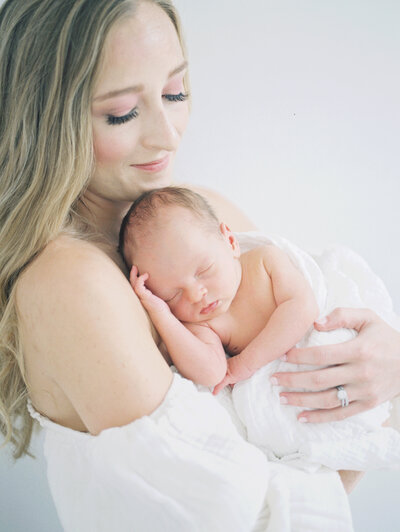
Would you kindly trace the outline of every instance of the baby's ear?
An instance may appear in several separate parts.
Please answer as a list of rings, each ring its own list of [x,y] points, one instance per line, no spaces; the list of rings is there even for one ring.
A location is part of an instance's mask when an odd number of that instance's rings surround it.
[[[233,252],[233,256],[236,258],[240,257],[240,247],[238,241],[235,236],[226,224],[222,223],[220,225],[220,230],[222,235],[227,242],[230,246]]]

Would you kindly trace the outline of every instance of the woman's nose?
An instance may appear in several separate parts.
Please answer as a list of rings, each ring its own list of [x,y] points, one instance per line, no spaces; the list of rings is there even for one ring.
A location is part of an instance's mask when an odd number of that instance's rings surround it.
[[[172,152],[177,150],[180,142],[180,136],[174,124],[171,120],[167,110],[163,107],[157,109],[146,117],[146,122],[145,129],[142,140],[143,146],[148,149],[157,150],[163,150]]]
[[[197,303],[203,299],[203,298],[207,293],[207,289],[203,286],[196,283],[196,284],[193,285],[187,288],[186,293],[188,299],[190,303],[195,304],[193,303]]]

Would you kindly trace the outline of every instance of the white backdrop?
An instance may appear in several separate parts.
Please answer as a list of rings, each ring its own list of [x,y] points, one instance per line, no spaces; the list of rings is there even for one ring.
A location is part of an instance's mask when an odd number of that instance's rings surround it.
[[[400,31],[400,5],[397,0],[250,0],[175,0],[182,17],[189,51],[193,105],[191,121],[177,161],[176,176],[178,180],[200,184],[216,189],[241,206],[259,227],[266,231],[283,235],[309,250],[317,250],[332,242],[348,245],[364,256],[385,282],[392,294],[396,309],[400,312],[400,177],[399,162],[400,126]],[[45,483],[43,458],[36,463],[26,458],[12,468],[4,451],[0,453],[0,530],[7,532],[56,532],[60,529]],[[369,473],[351,497],[356,532],[400,531],[400,474],[391,472]]]

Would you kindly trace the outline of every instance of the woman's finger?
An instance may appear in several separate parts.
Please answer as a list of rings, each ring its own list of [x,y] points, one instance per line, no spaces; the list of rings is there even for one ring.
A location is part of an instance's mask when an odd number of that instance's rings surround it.
[[[345,342],[337,344],[323,345],[315,346],[304,348],[292,348],[287,352],[286,357],[288,363],[324,366],[330,366],[350,362],[354,351],[354,338]]]
[[[346,308],[337,308],[324,319],[315,322],[315,328],[320,331],[329,331],[340,328],[354,329],[359,332],[367,323],[377,318],[374,312],[368,309],[364,309],[356,308],[358,309]]]
[[[354,369],[350,363],[346,365],[333,366],[317,370],[281,373],[276,373],[271,376],[272,384],[294,389],[304,389],[310,391],[323,391],[336,386],[346,384],[357,381]]]
[[[333,409],[321,410],[313,410],[301,412],[298,416],[298,420],[302,422],[317,423],[340,421],[359,413],[366,409],[362,401],[355,401],[350,403],[345,407],[338,407]]]
[[[320,392],[284,392],[280,393],[281,403],[293,406],[297,406],[314,409],[334,409],[341,405],[341,401],[338,397],[338,391],[336,387]],[[353,402],[357,395],[357,389],[351,385],[346,385],[345,388],[349,402]]]

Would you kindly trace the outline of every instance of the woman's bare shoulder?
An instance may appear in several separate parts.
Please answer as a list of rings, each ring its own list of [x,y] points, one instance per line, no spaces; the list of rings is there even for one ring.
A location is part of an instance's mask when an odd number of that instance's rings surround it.
[[[94,243],[66,235],[60,235],[58,238],[48,244],[45,248],[29,265],[20,277],[18,282],[17,295],[24,293],[24,297],[36,289],[45,290],[51,288],[51,283],[55,283],[60,284],[60,289],[65,285],[64,276],[76,276],[78,271],[81,275],[75,280],[78,282],[87,276],[94,275],[101,271],[105,270],[112,272],[119,277],[124,277],[124,273],[106,252],[100,247]]]
[[[69,401],[88,430],[95,434],[108,427],[122,425],[151,412],[160,404],[171,382],[171,373],[159,352],[152,336],[148,318],[124,274],[111,258],[94,244],[65,237],[61,237],[49,245],[22,275],[18,283],[17,300],[25,356],[32,374],[45,372],[49,380],[55,383]]]
[[[205,197],[214,209],[220,221],[226,223],[232,231],[249,231],[257,229],[253,222],[244,214],[242,210],[221,194],[211,189],[194,185],[181,185],[185,186]]]

